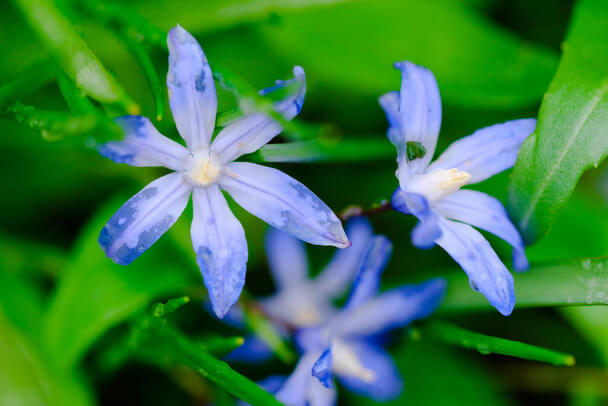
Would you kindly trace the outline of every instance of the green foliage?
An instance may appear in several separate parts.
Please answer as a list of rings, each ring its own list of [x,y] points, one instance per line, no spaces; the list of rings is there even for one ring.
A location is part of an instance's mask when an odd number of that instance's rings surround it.
[[[117,200],[105,205],[84,228],[70,255],[70,260],[63,270],[57,287],[47,307],[43,329],[43,335],[51,353],[56,357],[57,364],[67,368],[73,367],[95,341],[112,327],[128,319],[146,307],[153,299],[181,291],[193,282],[192,275],[176,265],[174,261],[163,259],[159,252],[144,256],[128,267],[115,264],[105,257],[97,242],[98,235],[105,223],[118,208]]]
[[[410,1],[386,0],[378,2],[357,0],[337,3],[323,7],[283,15],[276,21],[263,25],[261,32],[262,39],[288,60],[302,60],[318,86],[346,94],[354,91],[377,98],[381,93],[399,88],[399,75],[392,68],[392,62],[407,59],[430,68],[437,77],[443,98],[446,103],[471,108],[499,109],[525,106],[536,102],[545,89],[555,68],[555,59],[552,53],[528,44],[481,18],[463,2],[444,0]],[[436,27],[448,27],[449,35]]]
[[[136,357],[155,364],[168,365],[175,364],[188,366],[226,391],[253,405],[282,405],[272,395],[265,391],[258,385],[232,369],[228,364],[215,358],[209,353],[210,349],[217,350],[219,346],[223,350],[234,343],[234,339],[228,339],[229,343],[209,342],[196,342],[185,336],[170,324],[156,311],[160,307],[155,304],[152,316],[143,316],[135,321],[131,337],[130,344],[134,349]],[[175,302],[167,304],[173,309]]]
[[[55,6],[53,0],[14,0],[34,31],[57,59],[61,67],[80,88],[99,101],[107,103],[118,103],[129,112],[138,112],[138,107],[130,99],[122,88],[114,78],[104,67],[100,61],[74,30],[67,18],[60,13]]]
[[[607,168],[582,174],[606,155],[606,80],[608,7],[602,0],[583,0],[576,6],[557,74],[557,51],[569,16],[568,5],[550,1],[451,0],[287,0],[139,0],[127,3],[103,0],[17,0],[0,4],[0,90],[1,171],[5,176],[0,233],[0,404],[91,404],[125,393],[125,402],[151,404],[188,397],[188,403],[234,405],[236,397],[255,405],[280,404],[253,381],[292,370],[298,355],[254,299],[272,291],[263,246],[264,224],[229,202],[247,232],[249,258],[246,290],[240,300],[246,323],[238,331],[213,320],[200,303],[207,299],[190,240],[190,209],[157,244],[126,268],[105,257],[96,240],[102,227],[126,197],[98,207],[100,201],[121,191],[133,192],[163,172],[155,168],[134,168],[108,163],[84,148],[121,136],[111,117],[140,105],[162,133],[177,139],[175,126],[166,111],[166,91],[162,77],[167,69],[166,31],[179,23],[195,35],[205,50],[215,73],[219,98],[218,128],[245,113],[262,110],[282,123],[286,136],[241,159],[274,163],[305,184],[345,218],[368,214],[377,232],[388,235],[396,247],[382,284],[390,286],[446,274],[450,285],[439,315],[471,331],[430,318],[389,348],[406,382],[403,394],[389,405],[496,405],[606,401],[604,366],[608,363],[608,258]],[[399,89],[400,78],[391,63],[408,59],[433,69],[441,87],[444,117],[438,152],[455,139],[488,124],[531,115],[542,100],[537,131],[523,147],[509,190],[510,211],[530,242],[553,230],[527,253],[533,265],[529,272],[514,275],[517,301],[516,312],[508,319],[496,314],[481,295],[472,291],[463,272],[438,247],[426,252],[412,248],[408,238],[415,220],[393,212],[385,199],[395,188],[395,150],[384,135],[387,125],[376,99],[384,92]],[[278,94],[260,97],[257,90],[289,76],[294,64],[305,67],[308,89],[302,115],[289,123],[270,108]],[[242,344],[252,333],[264,340],[277,357],[268,364],[235,370],[219,359]],[[481,189],[504,200],[510,178],[508,172],[479,185]],[[322,269],[334,249],[317,247],[308,249],[312,272]],[[338,405],[368,405],[374,403],[340,389]],[[581,367],[555,368],[526,360],[569,365],[572,353]],[[501,258],[507,258],[511,248],[489,235]],[[408,145],[409,160],[426,154],[417,144]],[[176,381],[177,398],[159,379]],[[484,357],[476,352],[504,354],[516,358]],[[48,144],[32,133],[42,133],[46,139],[67,141]]]
[[[509,192],[509,209],[528,243],[532,243],[546,234],[555,220],[556,216],[566,203],[583,172],[591,167],[597,167],[608,153],[608,75],[606,68],[608,61],[608,43],[604,40],[606,27],[608,23],[608,8],[603,0],[581,0],[576,7],[559,68],[544,98],[539,114],[538,125],[534,135],[524,143],[516,164]]]
[[[575,362],[575,358],[571,355],[558,352],[517,341],[475,333],[451,324],[436,321],[431,323],[422,330],[423,337],[427,335],[434,339],[438,340],[445,343],[475,350],[484,355],[495,353],[525,359],[549,363],[559,366],[573,366]]]
[[[516,308],[553,306],[608,305],[608,257],[601,258],[590,258],[556,261],[534,264],[529,271],[514,274],[516,297]],[[449,286],[446,298],[440,308],[445,311],[458,311],[491,310],[490,306],[483,296],[470,289],[466,276],[461,272],[454,272],[449,275]]]
[[[79,381],[68,375],[62,373],[51,368],[44,357],[36,351],[36,347],[13,326],[6,317],[2,308],[0,308],[0,359],[2,363],[0,370],[0,403],[8,405],[31,405],[35,406],[68,404],[76,406],[83,405],[90,405],[92,401],[89,394]]]

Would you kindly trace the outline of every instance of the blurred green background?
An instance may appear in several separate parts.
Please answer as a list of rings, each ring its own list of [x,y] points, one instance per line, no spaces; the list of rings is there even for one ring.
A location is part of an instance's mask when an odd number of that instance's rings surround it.
[[[316,136],[328,136],[337,141],[375,140],[388,144],[375,154],[355,153],[341,161],[272,164],[304,183],[337,212],[352,204],[366,207],[390,195],[396,186],[394,152],[384,137],[387,123],[376,100],[383,92],[399,89],[400,76],[391,63],[406,59],[430,68],[437,77],[444,105],[439,152],[454,140],[487,125],[523,117],[536,117],[542,98],[555,74],[574,2],[546,0],[420,0],[332,1],[328,0],[242,1],[141,0],[118,6],[164,31],[179,23],[199,40],[212,66],[228,70],[255,88],[267,87],[280,78],[289,78],[293,64],[306,69],[308,90],[298,124]],[[169,319],[190,337],[242,335],[216,321],[199,305],[205,293],[189,239],[189,209],[172,230],[130,267],[118,267],[105,258],[96,241],[100,229],[117,207],[163,171],[155,168],[133,168],[104,159],[77,136],[51,140],[6,114],[0,120],[0,169],[3,185],[0,227],[0,404],[231,404],[232,400],[223,390],[179,363],[161,365],[167,351],[158,348],[156,362],[116,354],[129,336],[129,326],[155,301],[188,294],[193,301]],[[423,336],[415,341],[406,333],[395,338],[391,348],[407,384],[402,397],[391,404],[432,405],[507,405],[524,404],[582,405],[607,404],[608,314],[602,307],[541,308],[517,309],[508,319],[487,308],[477,312],[439,314],[441,318],[482,333],[526,342],[575,355],[578,365],[567,368],[451,347]],[[605,165],[586,173],[547,236],[526,250],[532,262],[608,255],[608,170]],[[147,116],[155,117],[154,98],[144,72],[105,7],[117,7],[117,3],[83,0],[59,1],[55,5]],[[394,212],[371,217],[375,230],[392,239],[396,250],[382,283],[392,285],[457,268],[439,247],[424,252],[413,248],[408,237],[415,220]],[[0,4],[0,81],[8,84],[34,63],[48,61],[51,53],[21,12],[30,1],[24,0]],[[251,297],[264,296],[273,290],[263,251],[264,223],[233,205],[246,231],[250,254],[246,286]],[[54,80],[37,89],[21,86],[20,101],[41,109],[67,112],[68,108]],[[278,372],[289,373],[293,365],[277,360],[259,367],[234,365],[235,369],[254,381]],[[479,188],[506,202],[509,172],[482,183]],[[167,51],[148,44],[145,48],[163,85],[167,67]],[[308,247],[314,270],[319,270],[332,253],[330,248]],[[167,136],[178,137],[169,112],[157,126]],[[219,91],[220,112],[237,106],[231,92]],[[501,258],[509,263],[510,247],[488,235]],[[340,405],[371,404],[340,390]],[[538,285],[539,295],[552,287]],[[608,287],[607,281],[598,279],[598,286]],[[117,112],[106,106],[109,117]]]

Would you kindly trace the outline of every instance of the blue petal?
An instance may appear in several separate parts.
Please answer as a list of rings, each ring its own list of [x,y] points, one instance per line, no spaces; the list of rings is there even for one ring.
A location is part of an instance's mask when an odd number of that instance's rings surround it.
[[[219,318],[223,317],[237,300],[244,286],[247,260],[248,256],[247,244],[244,231],[240,223],[233,215],[222,193],[217,185],[212,185],[205,188],[194,188],[193,203],[194,213],[191,231],[193,246],[197,256],[197,261],[204,279],[214,311]]]
[[[175,170],[181,170],[183,165],[184,160],[188,157],[189,151],[179,144],[160,134],[147,117],[137,116],[123,116],[114,120],[124,130],[125,138],[121,141],[111,141],[98,147],[100,154],[118,163],[125,163],[134,166],[163,166]]]
[[[234,362],[251,363],[262,363],[270,360],[274,357],[274,353],[263,340],[254,335],[246,336],[244,343],[240,346],[225,356],[224,360],[230,363]]]
[[[307,394],[309,406],[334,406],[336,403],[337,393],[335,387],[331,388],[328,388],[322,385],[318,381],[314,380],[308,389],[308,394]]]
[[[437,308],[443,298],[446,288],[445,280],[436,278],[417,285],[407,285],[387,291],[356,309],[344,311],[333,318],[329,327],[332,334],[336,336],[363,337],[370,337],[408,324],[415,320],[427,317]]]
[[[441,235],[441,231],[438,225],[438,216],[436,212],[430,208],[428,202],[424,196],[418,194],[405,192],[398,186],[392,197],[391,204],[393,208],[405,214],[410,214],[416,216],[420,221],[412,231],[411,237],[413,245],[424,250],[433,247],[435,242]]]
[[[515,269],[519,271],[528,269],[529,263],[525,254],[523,241],[519,233],[510,220],[504,207],[500,201],[484,193],[470,190],[459,190],[447,196],[437,203],[437,211],[446,218],[456,220],[482,229],[494,234],[509,243],[513,248],[513,264]]]
[[[314,364],[312,370],[312,375],[318,379],[326,388],[333,388],[333,378],[331,370],[332,366],[332,356],[331,349],[327,348],[321,355],[318,360]]]
[[[441,219],[439,224],[442,230],[442,236],[436,241],[463,269],[468,276],[473,289],[482,293],[495,308],[502,314],[506,316],[511,313],[515,304],[515,296],[512,276],[483,236],[469,225],[444,219]]]
[[[233,161],[241,155],[254,152],[266,144],[282,131],[282,126],[265,113],[253,113],[233,121],[221,130],[213,142],[211,147],[213,152],[219,155],[224,162]],[[277,112],[283,115],[285,119],[290,120],[300,112],[303,102],[306,89],[305,73],[301,67],[297,66],[293,70],[294,80],[283,82],[276,87],[284,87],[288,83],[297,83],[298,85],[294,92],[281,101],[275,102],[274,107]]]
[[[317,326],[311,326],[313,327],[302,328],[295,331],[294,338],[298,349],[302,352],[308,352],[319,351],[328,346],[329,344],[328,338],[324,334],[321,327]]]
[[[407,147],[403,132],[403,127],[401,121],[401,116],[399,110],[400,99],[398,91],[393,91],[385,94],[379,98],[379,103],[384,110],[389,123],[389,127],[387,131],[387,136],[391,143],[397,147],[397,161],[398,167],[396,174],[401,186],[405,187],[411,173],[407,158]]]
[[[99,243],[109,257],[115,262],[122,265],[126,265],[132,262],[155,242],[172,226],[182,213],[189,200],[191,188],[184,182],[181,173],[171,173],[152,182],[125,203],[111,218],[102,230],[99,237]]]
[[[371,382],[367,382],[348,375],[338,375],[340,382],[348,389],[358,394],[369,397],[377,401],[385,402],[395,398],[403,391],[403,381],[391,357],[381,348],[369,343],[357,342],[352,345],[359,359],[364,367],[372,371],[376,378]]]
[[[302,184],[282,172],[275,169],[255,164],[242,162],[234,162],[226,166],[225,175],[221,181],[221,187],[229,193],[239,205],[249,212],[265,221],[276,228],[309,243],[319,245],[332,245],[340,248],[344,248],[350,245],[340,221],[327,205]]]
[[[351,294],[347,302],[346,308],[355,308],[361,305],[370,299],[378,292],[381,274],[385,268],[390,258],[392,251],[392,244],[385,236],[376,236],[370,242],[367,250],[362,260],[359,272],[353,286]]]
[[[312,367],[318,356],[313,353],[305,353],[300,359],[293,372],[287,379],[282,387],[276,392],[276,399],[288,406],[306,406],[308,403],[307,398],[310,386],[316,383],[318,386],[322,386],[311,374]]]
[[[306,251],[303,243],[294,237],[278,230],[274,228],[270,227],[266,234],[265,245],[269,266],[278,290],[286,289],[291,286],[295,286],[307,280],[308,272],[308,261]]]
[[[331,300],[316,289],[316,286],[307,281],[301,281],[297,285],[289,286],[289,288],[281,290],[272,296],[261,299],[258,303],[266,314],[276,319],[298,328],[317,325],[326,321],[335,312]]]
[[[314,284],[317,291],[329,298],[336,298],[340,296],[345,292],[352,282],[356,275],[373,234],[373,231],[367,219],[363,217],[358,217],[349,221],[346,226],[346,234],[352,244],[350,247],[337,251],[336,253],[328,264],[315,279]]]
[[[536,128],[536,119],[520,119],[483,128],[466,137],[460,139],[451,144],[436,161],[431,164],[427,171],[439,169],[448,169],[455,168],[468,172],[471,176],[468,184],[476,183],[486,179],[513,166],[522,143]]]
[[[217,97],[211,69],[204,53],[197,41],[184,29],[178,25],[170,30],[167,39],[169,51],[169,69],[167,77],[167,84],[169,92],[169,101],[171,109],[178,131],[192,151],[209,146],[215,124],[217,108]]]
[[[434,76],[430,70],[410,62],[397,62],[394,66],[402,72],[402,82],[401,82],[399,111],[401,128],[401,136],[399,142],[403,144],[407,142],[419,142],[425,147],[426,153],[424,157],[412,161],[408,163],[412,173],[421,173],[430,161],[434,153],[441,123],[441,101],[438,87]],[[401,149],[406,151],[402,145]]]

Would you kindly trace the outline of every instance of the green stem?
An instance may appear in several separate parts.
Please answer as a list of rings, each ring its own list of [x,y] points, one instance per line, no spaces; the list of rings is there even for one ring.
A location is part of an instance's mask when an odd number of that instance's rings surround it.
[[[476,333],[445,322],[431,321],[422,331],[422,335],[427,334],[433,338],[448,344],[454,345],[476,350],[485,355],[493,353],[525,359],[549,363],[558,366],[573,366],[575,362],[575,358],[571,355],[543,348],[517,341]]]

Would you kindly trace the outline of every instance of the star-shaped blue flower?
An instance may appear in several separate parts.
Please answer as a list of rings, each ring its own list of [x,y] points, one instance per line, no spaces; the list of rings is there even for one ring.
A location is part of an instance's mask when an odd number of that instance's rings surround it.
[[[335,312],[334,301],[345,294],[356,276],[364,254],[373,235],[372,227],[365,218],[354,218],[347,223],[346,234],[352,244],[349,248],[339,249],[322,271],[314,278],[309,277],[309,266],[304,244],[287,234],[273,228],[268,229],[265,240],[266,252],[270,268],[277,290],[273,295],[256,301],[264,312],[274,322],[277,329],[286,339],[290,330],[319,325],[328,320]],[[243,362],[262,362],[272,357],[273,353],[263,341],[255,335],[249,335],[241,346],[227,356],[225,360]],[[234,306],[223,319],[237,329],[245,329],[244,314],[239,306]]]
[[[351,294],[344,308],[320,326],[303,329],[297,332],[297,342],[303,354],[293,373],[276,392],[277,399],[290,406],[309,405],[332,406],[337,396],[332,382],[335,375],[347,389],[380,401],[389,400],[399,395],[403,386],[399,373],[391,358],[377,343],[377,336],[390,330],[404,326],[415,320],[429,316],[438,306],[445,292],[446,284],[443,279],[434,279],[418,285],[406,285],[378,294],[380,276],[388,261],[392,250],[391,242],[381,235],[372,239],[365,254]],[[272,379],[273,385],[277,389],[277,379]]]
[[[513,247],[513,265],[516,270],[526,270],[529,265],[525,255],[522,238],[510,220],[501,202],[485,193],[469,190],[460,190],[463,186],[480,182],[514,165],[521,144],[535,130],[536,119],[520,119],[484,128],[455,142],[432,163],[441,121],[441,102],[437,83],[431,71],[410,62],[399,62],[394,66],[402,72],[401,90],[388,93],[380,97],[380,103],[386,113],[389,123],[388,137],[398,150],[398,168],[396,174],[400,184],[392,198],[392,206],[398,211],[416,216],[420,221],[412,232],[412,242],[417,247],[428,248],[437,243],[467,272],[472,288],[482,293],[497,310],[504,315],[509,315],[513,310],[515,299],[512,276],[484,237],[471,226],[485,230],[503,239]]]
[[[152,182],[121,207],[102,230],[98,240],[108,256],[119,264],[128,265],[160,238],[175,222],[185,208],[192,194],[194,213],[191,231],[194,250],[216,314],[222,318],[238,298],[244,285],[248,250],[243,228],[229,208],[222,191],[229,193],[235,201],[245,209],[274,227],[312,244],[347,247],[349,242],[339,220],[329,207],[302,184],[278,170],[246,162],[233,162],[239,157],[257,150],[282,131],[282,126],[266,114],[258,112],[241,117],[220,130],[212,140],[216,117],[217,99],[212,73],[200,44],[185,30],[178,25],[168,34],[169,68],[167,79],[170,106],[178,131],[186,143],[186,147],[161,135],[146,117],[128,116],[116,119],[126,134],[123,141],[107,143],[100,148],[101,154],[117,162],[138,166],[163,166],[175,171]],[[293,80],[279,83],[272,90],[289,85],[297,91],[274,104],[274,109],[288,119],[295,117],[301,109],[306,89],[303,68],[295,66]]]

